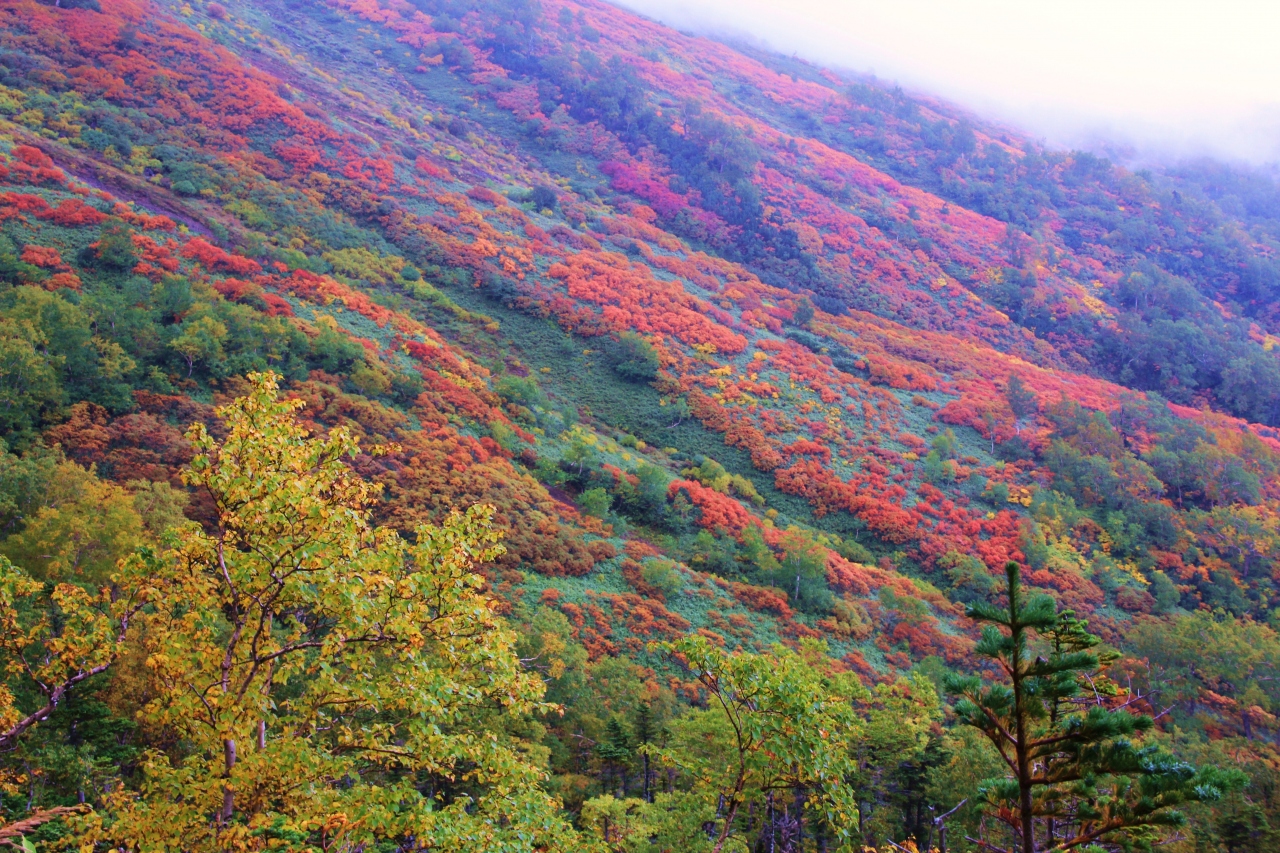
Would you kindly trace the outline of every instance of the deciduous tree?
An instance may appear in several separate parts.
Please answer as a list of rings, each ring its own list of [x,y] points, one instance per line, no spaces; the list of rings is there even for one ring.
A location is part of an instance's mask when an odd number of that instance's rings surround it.
[[[515,636],[490,608],[475,568],[502,552],[486,506],[454,514],[439,526],[419,526],[414,545],[367,520],[377,488],[354,474],[345,461],[359,446],[345,426],[312,438],[294,416],[301,402],[278,400],[276,376],[252,373],[249,394],[218,410],[228,434],[220,443],[199,423],[188,434],[198,453],[185,475],[188,484],[206,491],[218,511],[213,528],[183,527],[163,554],[139,554],[121,570],[156,605],[146,618],[145,645],[155,696],[142,711],[144,722],[172,733],[177,749],[145,753],[142,790],[118,795],[95,837],[130,849],[166,847],[191,851],[303,846],[331,849],[410,840],[415,849],[571,849],[577,840],[539,786],[542,773],[514,728],[526,715],[546,709],[541,679],[523,669],[514,651]]]
[[[741,829],[736,821],[749,798],[794,794],[798,822],[805,811],[815,814],[845,842],[856,832],[856,807],[852,788],[845,780],[857,772],[851,746],[863,728],[852,701],[866,692],[853,674],[823,674],[810,657],[777,648],[770,654],[729,653],[696,636],[662,646],[669,653],[679,656],[707,693],[710,708],[687,714],[671,724],[672,735],[667,745],[648,747],[662,763],[679,768],[693,776],[695,789],[717,802],[713,850],[719,853]]]

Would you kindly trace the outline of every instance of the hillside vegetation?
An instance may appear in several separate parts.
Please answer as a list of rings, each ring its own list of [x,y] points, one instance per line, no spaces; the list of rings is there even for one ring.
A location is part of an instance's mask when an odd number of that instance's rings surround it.
[[[1280,358],[1280,189],[1266,176],[1206,162],[1133,173],[1084,152],[1058,151],[943,102],[775,55],[686,35],[596,0],[59,0],[0,0],[0,656],[0,843],[37,849],[236,850],[986,851],[1137,850],[1262,853],[1280,836]]]

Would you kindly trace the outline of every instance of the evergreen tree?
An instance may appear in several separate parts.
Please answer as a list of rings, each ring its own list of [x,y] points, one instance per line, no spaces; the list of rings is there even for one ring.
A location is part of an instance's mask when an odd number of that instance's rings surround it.
[[[1218,816],[1215,825],[1216,834],[1228,853],[1262,853],[1267,850],[1275,850],[1280,835],[1271,827],[1264,811],[1260,806],[1241,797],[1233,797]]]
[[[606,779],[611,780],[616,777],[621,796],[626,797],[626,785],[627,769],[633,754],[630,736],[617,716],[609,718],[606,728],[605,740],[596,746],[596,751],[602,760],[606,771]]]
[[[1191,766],[1156,746],[1139,744],[1136,738],[1153,727],[1152,719],[1111,698],[1103,670],[1110,657],[1093,652],[1099,642],[1070,611],[1060,611],[1048,594],[1027,595],[1022,589],[1018,564],[1007,563],[1007,602],[1003,607],[983,602],[968,607],[968,616],[985,625],[974,652],[993,661],[1004,683],[986,684],[977,676],[949,676],[946,688],[959,697],[954,709],[962,722],[980,730],[997,748],[1010,775],[985,782],[981,790],[1015,834],[1008,853],[1055,853],[1100,844],[1150,846],[1165,831],[1182,825],[1186,819],[1174,808],[1183,803],[1218,799],[1225,790],[1242,784],[1241,774]],[[982,846],[991,851],[1004,850],[984,838]]]
[[[651,702],[645,701],[640,704],[636,710],[636,719],[634,728],[636,744],[640,747],[653,742],[658,732]],[[651,760],[649,750],[641,750],[643,769],[642,794],[644,799],[648,802],[653,802]]]

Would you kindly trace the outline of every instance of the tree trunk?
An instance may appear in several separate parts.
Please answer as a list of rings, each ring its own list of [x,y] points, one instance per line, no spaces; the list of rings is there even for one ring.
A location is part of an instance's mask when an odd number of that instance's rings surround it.
[[[1028,751],[1027,711],[1025,707],[1024,664],[1022,657],[1025,649],[1024,628],[1019,624],[1021,603],[1016,597],[1016,590],[1011,587],[1009,606],[1012,628],[1012,651],[1010,659],[1011,669],[1010,677],[1014,701],[1015,737],[1015,753],[1019,791],[1019,804],[1022,853],[1035,853],[1034,830],[1032,818],[1032,772],[1031,761]]]
[[[231,775],[237,759],[235,741],[227,738],[224,742],[224,780],[222,815],[222,821],[225,823],[230,821],[234,813],[234,792],[231,782]]]
[[[731,803],[727,813],[723,816],[724,823],[722,831],[713,848],[713,853],[721,853],[728,839],[731,832],[732,824],[736,817],[739,804],[736,800]],[[723,806],[723,794],[721,800],[721,806]],[[717,809],[717,816],[719,816],[720,809]]]
[[[793,800],[797,825],[797,830],[796,841],[798,850],[803,850],[804,828],[804,806],[807,798],[804,787],[796,786]]]
[[[1032,818],[1032,788],[1029,763],[1022,741],[1025,736],[1023,723],[1020,717],[1018,724],[1019,734],[1019,742],[1017,750],[1017,758],[1019,766],[1019,799],[1020,825],[1023,853],[1035,853],[1034,830]]]
[[[769,792],[767,800],[767,813],[769,833],[768,849],[769,853],[776,853],[776,825],[774,808],[773,803],[773,794]]]

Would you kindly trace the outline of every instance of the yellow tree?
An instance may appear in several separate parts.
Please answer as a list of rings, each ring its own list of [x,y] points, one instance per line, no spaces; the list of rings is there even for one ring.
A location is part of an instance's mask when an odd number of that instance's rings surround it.
[[[0,551],[40,580],[80,582],[96,586],[106,584],[121,558],[130,554],[147,540],[143,517],[137,512],[135,496],[118,485],[98,479],[93,470],[83,468],[71,461],[63,461],[55,468],[43,505],[29,516],[23,529],[0,543]],[[145,486],[154,494],[163,490],[149,483]]]
[[[706,836],[711,853],[750,849],[741,818],[752,799],[768,802],[769,824],[773,822],[773,795],[794,794],[799,844],[804,837],[804,814],[809,813],[835,837],[840,849],[850,849],[857,830],[855,793],[849,781],[858,771],[852,751],[864,728],[854,707],[867,693],[854,674],[824,672],[825,647],[807,640],[798,654],[777,646],[769,654],[729,653],[696,636],[657,646],[684,664],[706,692],[708,709],[685,714],[669,724],[670,736],[667,746],[646,748],[664,764],[681,769],[692,781],[693,793],[716,805]]]
[[[342,427],[312,438],[293,416],[301,402],[278,400],[276,376],[253,374],[250,394],[218,410],[228,433],[220,444],[199,424],[188,433],[198,452],[185,476],[189,484],[207,491],[219,513],[209,530],[189,525],[172,535],[170,549],[159,555],[141,553],[121,569],[143,586],[150,602],[143,635],[155,698],[141,712],[144,721],[167,730],[172,749],[146,753],[141,791],[119,794],[94,832],[99,839],[128,850],[359,849],[386,839],[415,849],[513,851],[575,848],[579,842],[539,784],[543,775],[518,729],[531,727],[530,714],[546,709],[543,682],[523,668],[514,651],[516,636],[493,613],[474,567],[502,553],[487,507],[454,514],[440,526],[420,526],[413,543],[368,522],[377,488],[355,476],[344,460],[359,451],[357,441]]]
[[[120,655],[133,618],[142,604],[138,594],[107,586],[96,592],[68,583],[48,584],[34,579],[0,555],[0,755],[11,753],[26,734],[49,718],[73,688],[111,668]],[[40,809],[7,826],[0,825],[0,844],[16,844],[23,834],[79,808]],[[12,793],[26,781],[24,770],[0,765],[0,793]]]

